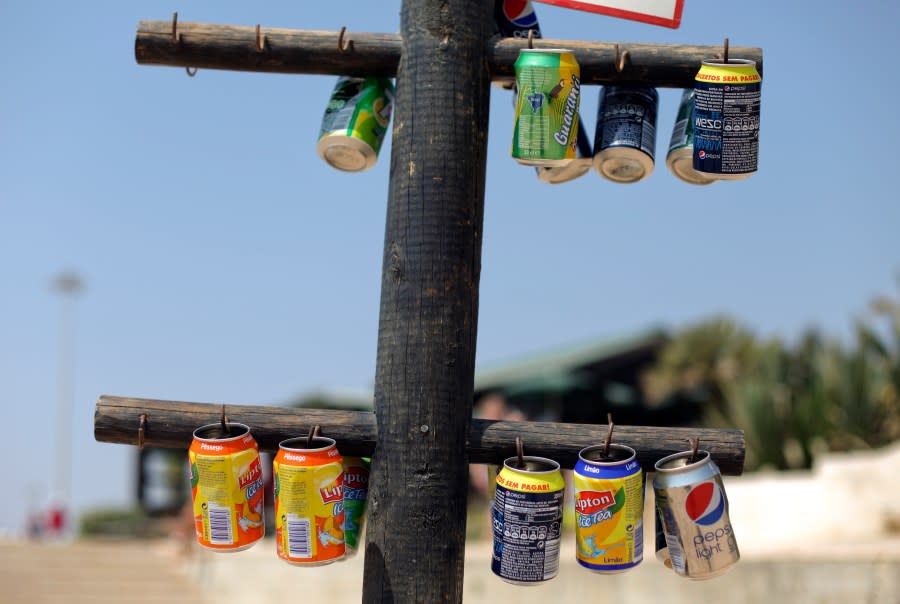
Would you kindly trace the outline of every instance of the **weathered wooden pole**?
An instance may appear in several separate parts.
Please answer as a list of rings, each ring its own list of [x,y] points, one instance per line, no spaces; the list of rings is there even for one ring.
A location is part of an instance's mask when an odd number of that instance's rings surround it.
[[[491,26],[491,0],[403,0],[401,11],[402,50],[397,76],[375,383],[375,410],[378,431],[370,484],[369,521],[366,538],[363,602],[462,602],[467,483],[466,434],[471,414],[475,356],[490,88],[486,58]]]

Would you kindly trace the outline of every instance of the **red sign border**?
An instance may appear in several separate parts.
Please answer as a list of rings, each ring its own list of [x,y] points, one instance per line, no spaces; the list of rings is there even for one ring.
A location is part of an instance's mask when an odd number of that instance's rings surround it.
[[[588,4],[577,0],[535,0],[541,3],[555,5],[570,9],[592,12],[646,23],[676,29],[680,27],[682,13],[684,0],[676,0],[675,12],[672,19],[663,18],[625,10]]]

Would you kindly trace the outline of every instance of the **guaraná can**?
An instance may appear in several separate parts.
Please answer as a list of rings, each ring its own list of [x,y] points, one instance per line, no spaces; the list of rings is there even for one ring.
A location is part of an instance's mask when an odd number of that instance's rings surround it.
[[[274,462],[276,530],[277,555],[291,564],[310,566],[324,565],[340,559],[345,555],[344,526],[344,500],[343,496],[344,470],[341,457],[333,439],[322,437],[299,437],[281,441]]]
[[[695,79],[693,166],[695,170],[712,175],[719,179],[738,179],[745,178],[757,170],[759,141],[761,90],[761,78],[756,69],[754,60],[731,59],[727,62],[704,61]]]
[[[232,552],[248,549],[265,535],[263,476],[258,446],[247,425],[231,422],[224,426],[220,423],[205,425],[195,429],[189,451],[190,479],[196,537],[201,546],[215,551]]]
[[[361,78],[340,76],[337,81],[324,114],[316,151],[329,165],[340,170],[352,172],[368,170],[374,166],[388,126],[393,105],[394,87],[390,79],[373,77]]]
[[[656,128],[658,108],[658,94],[655,88],[643,87],[604,86],[600,92],[593,155],[593,164],[596,171],[607,179],[620,183],[631,183],[640,181],[652,173],[654,165]]]
[[[584,567],[597,573],[616,573],[625,571],[639,564],[643,555],[643,498],[644,482],[641,468],[634,450],[624,445],[610,444],[608,450],[602,445],[588,447],[580,451],[574,474],[576,525],[576,559]]]
[[[517,89],[515,119],[511,156],[522,164],[540,166],[559,166],[567,164],[576,157],[578,122],[578,110],[580,102],[580,69],[572,51],[557,49],[522,49],[515,65]]]
[[[655,499],[665,538],[669,558],[676,573],[691,579],[708,579],[722,574],[736,564],[740,556],[728,513],[728,503],[720,472],[707,451],[699,450],[696,454],[696,461],[690,462],[692,453],[688,451],[667,456],[656,462],[654,481]]]
[[[682,95],[667,154],[666,163],[670,171],[677,177],[687,183],[699,185],[711,184],[718,179],[708,174],[696,171],[693,167],[693,147],[694,137],[693,112],[695,91],[691,89],[685,89]]]
[[[523,456],[524,467],[518,467],[518,456],[505,459],[503,470],[497,475],[495,495],[492,511],[493,539],[492,571],[505,581],[519,585],[536,585],[552,579],[558,574],[562,521],[562,505],[564,493],[564,482],[558,462],[542,457]]]
[[[365,522],[365,514],[367,502],[370,468],[370,460],[366,458],[344,457],[344,484],[343,488],[344,508],[344,537],[347,556],[355,555],[358,549],[362,532]]]

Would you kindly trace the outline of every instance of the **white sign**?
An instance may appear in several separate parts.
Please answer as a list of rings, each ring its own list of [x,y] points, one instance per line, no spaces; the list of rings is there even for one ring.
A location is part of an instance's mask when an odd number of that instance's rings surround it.
[[[674,28],[679,28],[684,0],[535,0],[535,1],[577,10],[594,12],[621,18]]]

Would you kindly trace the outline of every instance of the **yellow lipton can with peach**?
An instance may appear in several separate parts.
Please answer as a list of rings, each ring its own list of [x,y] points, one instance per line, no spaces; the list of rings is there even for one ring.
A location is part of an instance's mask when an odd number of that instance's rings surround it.
[[[292,438],[281,442],[273,464],[275,487],[276,540],[278,556],[289,563],[306,566],[324,565],[343,558],[346,550],[344,536],[344,503],[343,499],[344,473],[341,456],[333,439],[316,436]]]
[[[194,431],[192,444],[189,449],[190,477],[196,538],[202,547],[226,553],[248,549],[265,535],[263,476],[258,446],[247,425],[232,422],[224,426],[218,423],[202,426]]]

